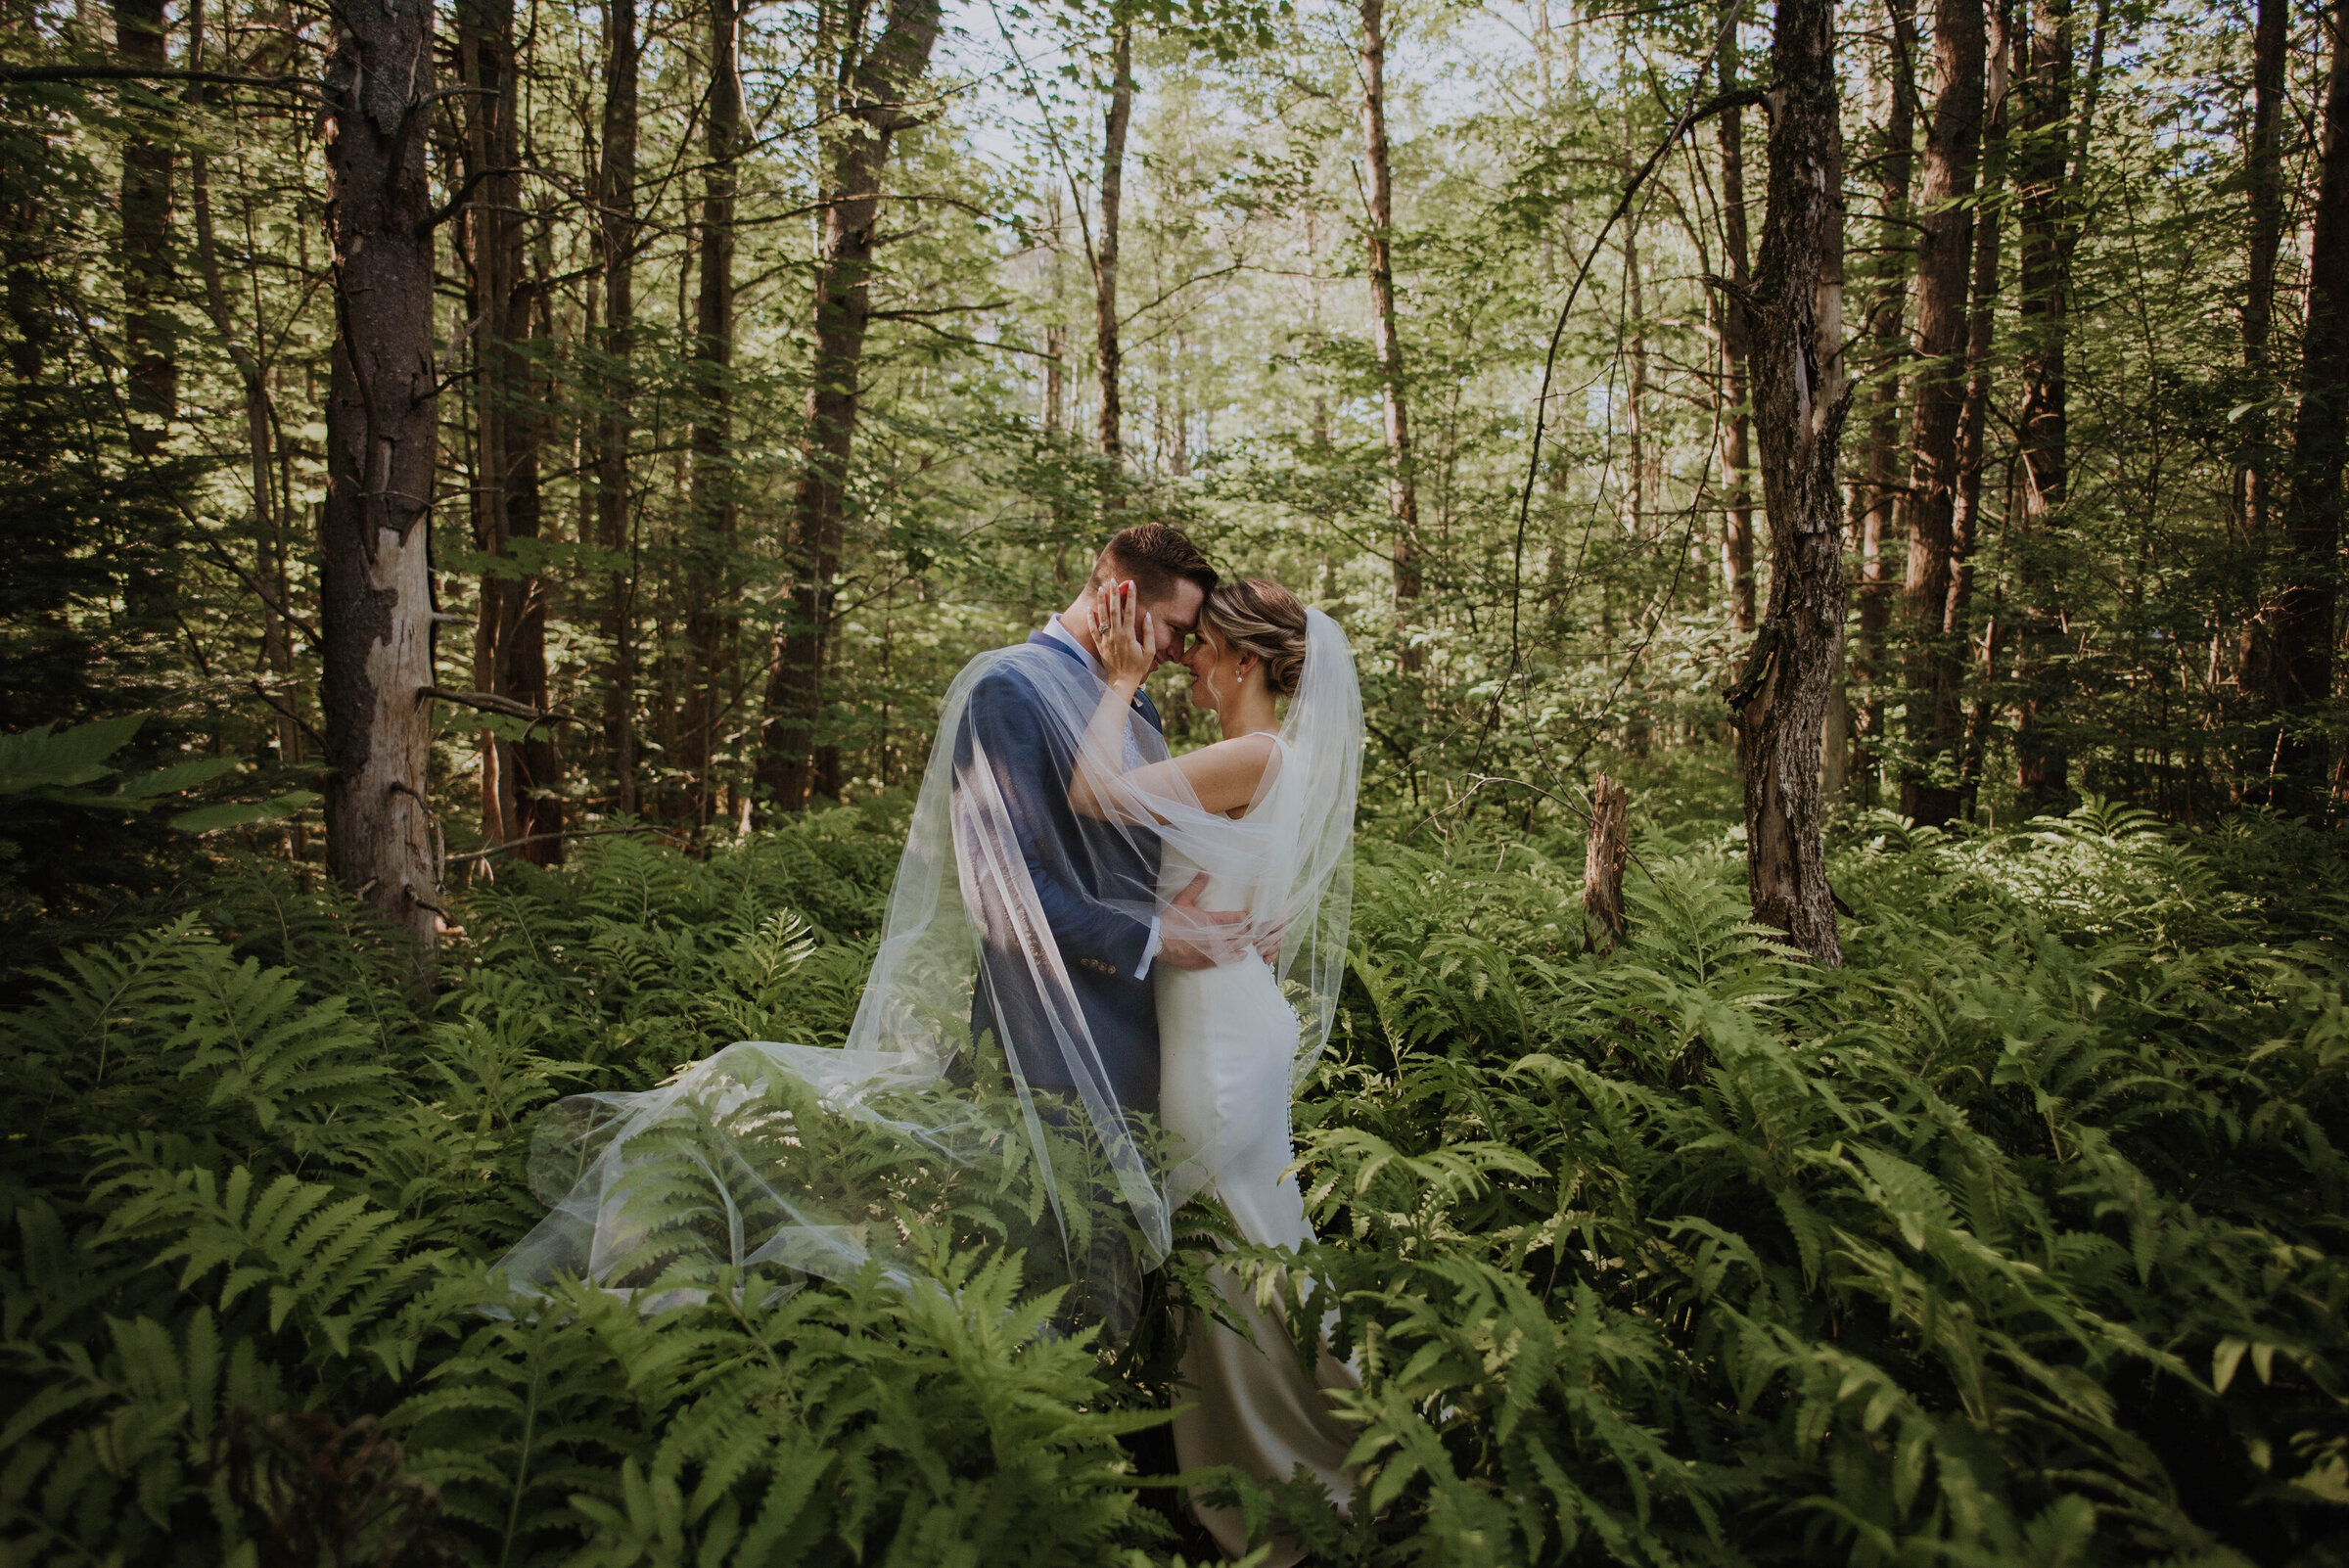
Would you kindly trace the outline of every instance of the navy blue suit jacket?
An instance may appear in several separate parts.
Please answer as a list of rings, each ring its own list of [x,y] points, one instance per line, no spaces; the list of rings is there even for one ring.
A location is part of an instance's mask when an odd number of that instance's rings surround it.
[[[1068,802],[1078,738],[1045,721],[1035,686],[1016,667],[984,675],[973,688],[954,752],[957,778],[973,763],[974,740],[985,747],[1054,942],[1058,945],[1101,1065],[1123,1107],[1155,1113],[1159,1087],[1159,1037],[1154,996],[1147,979],[1136,978],[1149,941],[1149,924],[1129,911],[1155,899],[1159,855],[1157,836],[1078,815]],[[970,1019],[974,1038],[990,1031],[1034,1087],[1074,1089],[1076,1077],[1053,1035],[1024,957],[984,942]],[[1027,639],[1085,668],[1082,653],[1040,630]],[[1135,700],[1135,712],[1155,729],[1163,726],[1146,693]]]

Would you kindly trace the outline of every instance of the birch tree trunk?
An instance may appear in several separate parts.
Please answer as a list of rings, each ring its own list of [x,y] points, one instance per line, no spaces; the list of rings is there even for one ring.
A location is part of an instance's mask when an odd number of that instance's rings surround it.
[[[326,217],[332,252],[336,335],[326,411],[328,481],[320,530],[323,726],[331,771],[326,787],[327,859],[331,874],[413,938],[428,954],[437,937],[438,837],[426,801],[434,627],[429,547],[437,429],[432,322],[433,274],[423,118],[434,91],[433,12],[426,0],[345,0],[340,7],[322,86],[322,114],[331,183]]]
[[[1372,347],[1380,378],[1384,435],[1388,456],[1393,591],[1399,633],[1405,633],[1423,587],[1418,541],[1418,509],[1403,352],[1399,339],[1392,254],[1392,178],[1384,94],[1384,0],[1360,0],[1359,51],[1363,93],[1359,108],[1366,165],[1366,246],[1371,296]],[[1418,669],[1417,650],[1405,648],[1405,669]]]
[[[1842,956],[1821,848],[1819,774],[1824,717],[1836,670],[1847,604],[1838,459],[1850,393],[1843,364],[1843,157],[1831,0],[1780,0],[1775,16],[1767,206],[1753,287],[1738,302],[1746,313],[1773,571],[1768,605],[1742,675],[1727,697],[1740,732],[1750,897],[1756,920],[1781,930],[1818,963],[1839,966]]]
[[[1909,698],[1911,760],[1903,770],[1900,811],[1922,824],[1941,825],[1954,818],[1960,803],[1954,753],[1959,739],[1958,656],[1945,645],[1943,625],[1950,598],[1959,431],[1965,400],[1973,208],[1984,108],[1985,28],[1982,0],[1937,0],[1934,26],[1938,90],[1926,140],[1916,269],[1915,393],[1911,431],[1905,606],[1910,639]]]
[[[917,121],[907,100],[926,70],[941,23],[940,0],[892,0],[881,34],[850,71],[839,113],[848,129],[830,143],[824,224],[817,261],[807,441],[794,501],[794,594],[791,615],[765,694],[758,785],[774,809],[797,809],[813,794],[838,796],[837,749],[819,744],[821,678],[833,608],[833,584],[844,545],[846,493],[859,402],[859,379],[870,313],[869,289],[879,238],[883,179],[892,137]]]

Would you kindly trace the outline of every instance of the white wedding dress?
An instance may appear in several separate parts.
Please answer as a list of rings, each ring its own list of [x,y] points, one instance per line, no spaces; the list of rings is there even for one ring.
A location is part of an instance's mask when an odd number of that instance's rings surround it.
[[[1243,1239],[1258,1245],[1301,1247],[1314,1240],[1297,1180],[1285,1171],[1293,1158],[1290,1108],[1302,1025],[1269,965],[1254,958],[1201,971],[1159,965],[1154,976],[1160,1027],[1162,1117],[1180,1161],[1168,1179],[1172,1203],[1205,1189],[1222,1201]],[[1194,1322],[1181,1370],[1191,1392],[1180,1396],[1173,1432],[1181,1470],[1228,1464],[1267,1482],[1288,1480],[1299,1464],[1321,1481],[1344,1510],[1354,1484],[1343,1466],[1353,1436],[1331,1413],[1322,1390],[1359,1387],[1354,1372],[1323,1348],[1316,1379],[1303,1375],[1285,1324],[1257,1307],[1247,1287],[1218,1271],[1228,1316],[1249,1326],[1256,1343],[1203,1314]],[[1283,829],[1304,819],[1304,769],[1280,765],[1245,817],[1251,825]],[[1197,899],[1202,909],[1275,909],[1286,891],[1286,868],[1267,867],[1282,885],[1249,885],[1229,876],[1213,878]],[[1194,1513],[1232,1558],[1249,1546],[1239,1510],[1194,1503]],[[1161,870],[1162,897],[1173,898],[1198,874],[1188,859],[1170,852]],[[1276,1541],[1269,1568],[1296,1562],[1296,1549]],[[1278,761],[1287,762],[1288,747],[1276,740]]]

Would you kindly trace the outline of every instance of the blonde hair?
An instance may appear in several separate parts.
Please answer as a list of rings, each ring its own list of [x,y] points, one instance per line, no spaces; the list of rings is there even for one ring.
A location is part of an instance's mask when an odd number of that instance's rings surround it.
[[[1262,661],[1269,689],[1280,697],[1294,694],[1302,678],[1309,639],[1306,607],[1289,589],[1269,579],[1250,578],[1222,582],[1209,593],[1202,611],[1202,623],[1213,626],[1228,645],[1245,654],[1254,654]]]

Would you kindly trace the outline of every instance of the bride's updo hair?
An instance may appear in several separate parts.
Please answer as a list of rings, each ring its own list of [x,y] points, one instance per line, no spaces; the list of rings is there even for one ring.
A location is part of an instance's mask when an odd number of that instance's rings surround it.
[[[1269,579],[1250,578],[1222,582],[1208,594],[1202,613],[1202,624],[1212,625],[1227,643],[1242,653],[1254,654],[1262,661],[1270,690],[1281,697],[1295,694],[1303,673],[1309,640],[1306,608],[1290,590]]]

